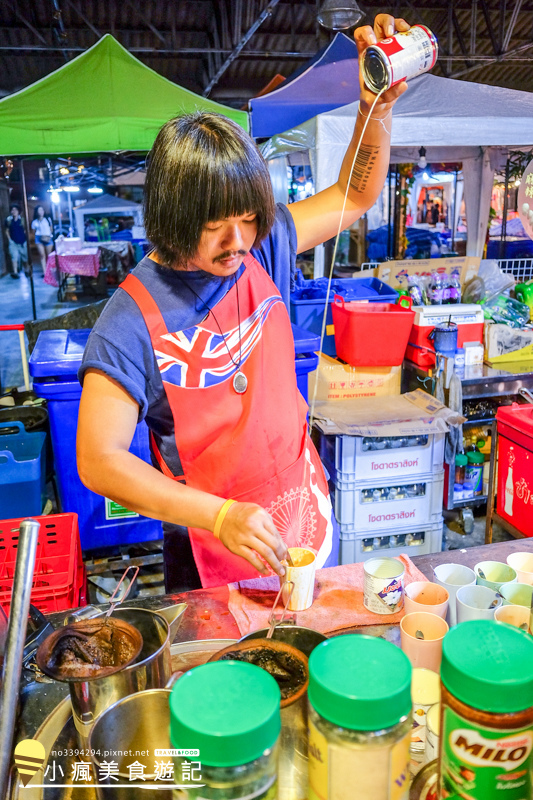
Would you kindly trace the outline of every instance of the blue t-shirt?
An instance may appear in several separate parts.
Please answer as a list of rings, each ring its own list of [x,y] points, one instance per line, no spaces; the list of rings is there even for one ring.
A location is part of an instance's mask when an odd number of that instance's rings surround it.
[[[119,288],[109,301],[90,334],[78,375],[81,383],[87,369],[96,368],[117,381],[139,405],[139,420],[145,419],[155,435],[163,456],[174,473],[179,469],[173,433],[173,421],[148,331],[138,306],[128,293]],[[234,276],[224,277],[214,276],[202,271],[176,272],[145,257],[132,272],[149,291],[159,308],[169,332],[178,332],[199,324],[207,316],[206,305],[213,309],[234,284]],[[258,248],[252,248],[251,253],[264,268],[277,286],[287,307],[294,278],[296,259],[297,236],[292,217],[286,206],[278,203],[275,221],[270,233]]]

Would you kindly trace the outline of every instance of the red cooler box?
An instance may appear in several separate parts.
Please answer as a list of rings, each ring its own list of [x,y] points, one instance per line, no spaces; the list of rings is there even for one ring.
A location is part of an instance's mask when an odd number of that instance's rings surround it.
[[[515,404],[499,408],[496,415],[498,430],[498,467],[497,512],[527,537],[533,537],[533,406]]]
[[[406,358],[422,367],[431,367],[435,365],[434,345],[428,336],[436,326],[448,322],[449,319],[458,325],[458,347],[463,347],[465,342],[476,342],[483,343],[484,319],[482,307],[476,304],[456,304],[458,305],[414,306],[415,316],[406,352]]]

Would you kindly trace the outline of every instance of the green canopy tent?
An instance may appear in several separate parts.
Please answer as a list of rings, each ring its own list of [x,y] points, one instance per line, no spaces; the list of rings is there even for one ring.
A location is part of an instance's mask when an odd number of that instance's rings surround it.
[[[248,113],[227,107],[204,98],[171,82],[143,64],[116,41],[113,36],[107,34],[92,47],[57,70],[26,88],[0,100],[0,153],[6,156],[66,155],[115,151],[149,151],[162,123],[175,116],[199,110],[218,112],[230,118],[248,131]]]
[[[248,113],[213,102],[171,82],[143,64],[108,33],[92,47],[57,70],[26,88],[0,100],[0,154],[12,157],[66,155],[124,151],[149,151],[159,129],[170,118],[199,110],[218,112],[232,119],[248,131]],[[28,211],[23,162],[21,158],[21,168],[26,217],[28,221]],[[34,320],[36,313],[32,270],[30,270],[32,305]]]

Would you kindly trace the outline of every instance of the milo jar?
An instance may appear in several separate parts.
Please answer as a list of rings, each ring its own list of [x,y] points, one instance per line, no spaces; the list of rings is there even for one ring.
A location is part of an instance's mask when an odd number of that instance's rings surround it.
[[[444,639],[441,671],[442,693],[439,752],[440,756],[440,800],[461,798],[465,800],[528,800],[532,797],[533,741],[533,637],[515,627],[488,620],[467,621],[450,630]]]

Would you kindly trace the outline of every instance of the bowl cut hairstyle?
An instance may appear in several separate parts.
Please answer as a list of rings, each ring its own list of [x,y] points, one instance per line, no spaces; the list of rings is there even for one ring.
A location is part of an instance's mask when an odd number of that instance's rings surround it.
[[[149,155],[144,196],[144,221],[147,236],[167,266],[184,267],[197,253],[203,229],[207,223],[251,213],[256,213],[257,227],[256,245],[269,234],[275,215],[275,205],[270,177],[266,163],[253,141],[241,127],[221,114],[198,112],[170,119],[160,130]]]

